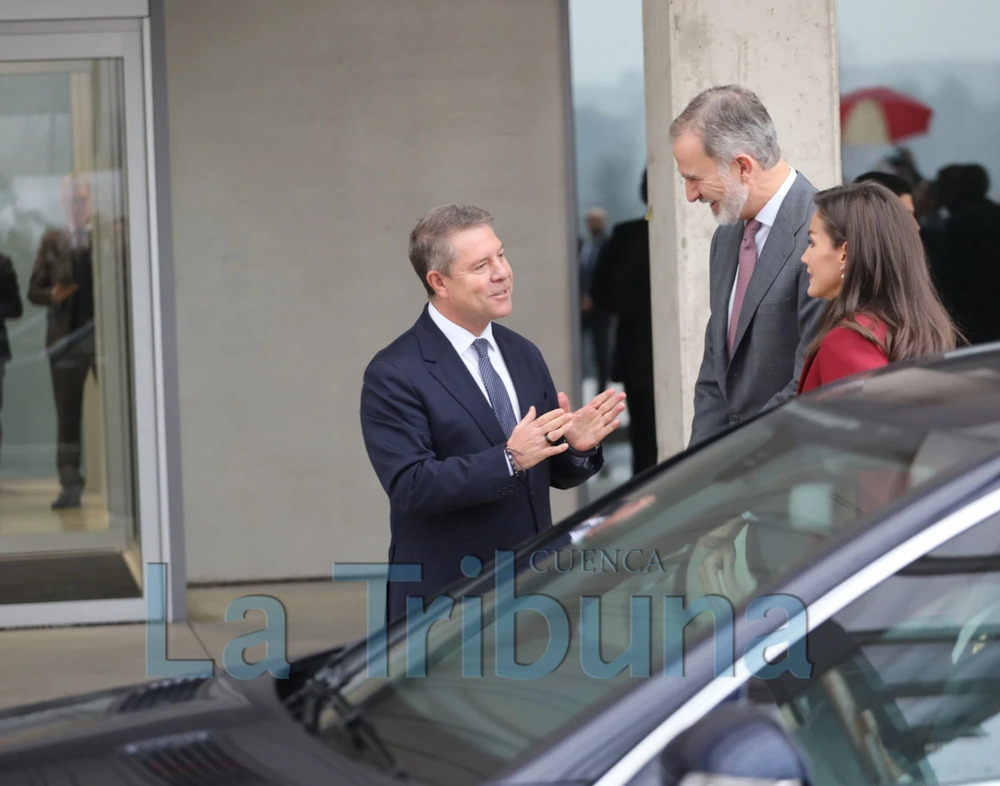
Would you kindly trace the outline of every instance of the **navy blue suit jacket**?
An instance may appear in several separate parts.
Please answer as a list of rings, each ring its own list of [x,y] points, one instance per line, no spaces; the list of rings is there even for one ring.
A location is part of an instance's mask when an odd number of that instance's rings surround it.
[[[474,554],[485,564],[493,560],[495,549],[511,549],[552,524],[548,487],[569,488],[579,484],[599,470],[604,461],[600,448],[594,455],[565,452],[531,468],[523,477],[511,476],[504,452],[505,436],[492,408],[458,354],[425,309],[413,327],[376,355],[365,370],[361,401],[361,425],[367,452],[390,502],[391,541],[389,563],[414,563],[422,565],[422,582],[390,583],[388,590],[388,619],[404,613],[407,595],[430,599],[461,576],[461,560]],[[539,415],[558,407],[557,392],[538,347],[519,335],[494,322],[493,335],[512,378],[523,418],[532,404]]]

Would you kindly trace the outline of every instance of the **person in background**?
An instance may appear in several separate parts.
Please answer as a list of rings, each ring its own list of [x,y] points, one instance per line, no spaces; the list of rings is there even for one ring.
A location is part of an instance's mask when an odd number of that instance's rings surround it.
[[[68,221],[64,227],[48,230],[41,239],[29,282],[28,298],[32,303],[47,307],[46,350],[49,356],[57,420],[57,468],[62,491],[52,505],[54,509],[80,507],[85,481],[82,471],[82,427],[84,386],[88,374],[97,370],[94,331],[94,286],[92,256],[92,217],[90,183],[84,176],[70,174],[63,180],[62,198]]]
[[[938,233],[937,255],[931,259],[933,273],[942,297],[959,327],[972,344],[1000,340],[1000,309],[997,305],[997,296],[1000,291],[1000,248],[995,239],[1000,224],[1000,206],[988,197],[990,182],[988,172],[979,164],[958,164],[945,167],[937,174],[937,191],[940,204],[945,210],[942,227]]]
[[[870,171],[858,176],[853,182],[857,183],[869,181],[878,182],[897,195],[911,214],[915,214],[914,193],[912,186],[903,178],[894,174],[877,171]]]
[[[628,399],[629,422],[628,431],[632,456],[632,473],[636,474],[657,464],[657,452],[653,363],[649,240],[648,223],[645,216],[616,224],[598,259],[590,294],[596,304],[615,314],[617,320],[612,372],[612,378],[623,383]],[[647,201],[647,176],[644,170],[640,187],[640,195],[645,205]]]
[[[598,257],[607,239],[606,230],[606,213],[602,208],[594,207],[586,213],[586,224],[589,237],[581,242],[579,252],[579,277],[582,343],[584,376],[594,376],[597,382],[596,391],[604,390],[610,378],[610,348],[613,314],[596,305],[590,294],[590,290]]]
[[[799,394],[850,375],[905,359],[954,349],[959,336],[932,283],[917,225],[898,197],[883,185],[871,181],[835,187],[818,193],[814,199],[817,208],[809,226],[809,244],[801,259],[809,278],[808,295],[828,302],[814,337],[806,352]]]
[[[11,260],[7,255],[0,253],[0,410],[3,403],[3,384],[6,364],[11,358],[11,352],[5,323],[6,319],[15,319],[22,316],[23,308],[15,269]],[[0,444],[2,444],[2,427],[0,427]]]

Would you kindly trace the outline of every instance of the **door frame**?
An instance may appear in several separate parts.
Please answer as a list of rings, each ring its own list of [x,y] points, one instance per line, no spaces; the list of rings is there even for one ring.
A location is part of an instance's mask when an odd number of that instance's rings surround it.
[[[150,563],[168,564],[167,620],[186,617],[185,583],[182,538],[171,530],[170,511],[178,506],[167,490],[169,485],[164,382],[163,323],[157,206],[153,87],[149,10],[147,0],[60,0],[48,4],[40,14],[35,0],[0,0],[0,60],[9,61],[120,58],[123,62],[126,178],[129,216],[129,291],[131,384],[133,397],[133,431],[135,506],[143,568]],[[147,595],[164,596],[163,588],[151,593],[144,581],[142,597],[135,598],[0,605],[0,628],[91,623],[146,621]],[[82,19],[107,14],[101,19]]]

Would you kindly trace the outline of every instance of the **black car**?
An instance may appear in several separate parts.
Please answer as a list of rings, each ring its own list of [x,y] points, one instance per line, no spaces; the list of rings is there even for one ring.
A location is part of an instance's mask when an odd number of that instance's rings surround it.
[[[419,615],[352,645],[295,663],[289,678],[175,680],[0,712],[0,784],[317,784],[334,783],[709,784],[791,782],[835,785],[1000,783],[1000,473],[1000,346],[972,349],[851,379],[795,400],[645,473],[497,562]]]

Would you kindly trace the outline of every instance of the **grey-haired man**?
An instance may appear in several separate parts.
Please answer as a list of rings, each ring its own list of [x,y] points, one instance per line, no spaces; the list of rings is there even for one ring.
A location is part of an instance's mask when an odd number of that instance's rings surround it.
[[[712,239],[709,264],[711,315],[706,328],[704,354],[696,387],[691,444],[698,442],[795,395],[806,349],[812,339],[825,302],[807,296],[808,278],[799,260],[808,242],[807,230],[813,213],[815,187],[782,160],[772,119],[756,95],[743,87],[732,85],[711,88],[696,96],[670,126],[674,157],[684,182],[687,200],[708,203],[719,226]]]

